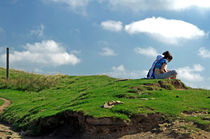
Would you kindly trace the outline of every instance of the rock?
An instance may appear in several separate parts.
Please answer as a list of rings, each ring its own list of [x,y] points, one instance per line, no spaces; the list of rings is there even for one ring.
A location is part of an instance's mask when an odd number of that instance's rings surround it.
[[[113,105],[108,105],[106,102],[100,107],[104,108],[109,109],[115,106]]]
[[[150,100],[147,98],[139,98],[142,100]]]
[[[118,104],[123,104],[123,102],[119,101],[108,101],[108,103],[105,102],[101,107],[104,108],[110,109],[111,108]]]
[[[123,102],[119,101],[114,101],[114,105],[119,104],[125,104]]]
[[[154,138],[154,135],[150,135],[149,138],[150,139]]]

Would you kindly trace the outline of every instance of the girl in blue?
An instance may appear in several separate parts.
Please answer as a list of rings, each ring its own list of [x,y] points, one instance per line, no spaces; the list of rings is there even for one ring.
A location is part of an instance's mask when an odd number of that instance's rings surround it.
[[[172,55],[167,51],[166,51],[163,58],[161,59],[156,63],[154,72],[156,80],[157,79],[176,79],[177,73],[175,70],[168,71],[166,68],[167,64],[168,63],[173,59]]]

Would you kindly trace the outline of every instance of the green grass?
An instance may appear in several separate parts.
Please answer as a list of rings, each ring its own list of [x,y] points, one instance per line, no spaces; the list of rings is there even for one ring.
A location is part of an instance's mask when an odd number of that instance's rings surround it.
[[[4,104],[4,101],[0,99],[0,106]]]
[[[23,72],[21,71],[11,70],[10,80],[8,83],[5,79],[5,70],[0,67],[0,96],[8,99],[12,101],[12,103],[0,117],[3,120],[11,124],[18,129],[28,129],[33,121],[58,114],[68,110],[70,111],[81,112],[85,115],[93,116],[97,118],[102,117],[113,117],[125,120],[130,120],[131,115],[153,113],[159,112],[169,118],[175,119],[179,117],[179,118],[191,121],[204,126],[208,131],[209,129],[210,121],[206,120],[202,120],[202,115],[197,117],[191,116],[184,116],[180,113],[184,111],[208,111],[208,115],[204,116],[210,116],[210,91],[208,90],[197,89],[175,90],[175,87],[169,83],[169,80],[162,80],[166,84],[161,88],[158,83],[159,80],[153,80],[141,79],[122,81],[116,82],[116,79],[104,75],[84,76],[73,76],[61,75],[47,76]],[[119,100],[125,103],[123,104],[117,105],[110,109],[101,108],[102,104],[110,100]]]

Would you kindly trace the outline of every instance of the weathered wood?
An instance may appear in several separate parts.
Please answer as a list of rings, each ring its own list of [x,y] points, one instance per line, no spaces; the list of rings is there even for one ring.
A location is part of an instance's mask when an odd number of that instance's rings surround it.
[[[6,51],[6,77],[8,81],[9,79],[9,48],[7,48]]]

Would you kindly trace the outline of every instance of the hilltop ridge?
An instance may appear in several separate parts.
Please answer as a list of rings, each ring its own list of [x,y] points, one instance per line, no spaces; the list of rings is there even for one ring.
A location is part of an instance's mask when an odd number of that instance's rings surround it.
[[[22,130],[27,135],[36,135],[51,134],[56,135],[65,132],[68,128],[68,136],[75,136],[80,135],[85,138],[92,137],[112,137],[114,138],[129,134],[150,131],[156,128],[160,128],[160,124],[169,123],[169,124],[178,119],[179,120],[193,123],[193,128],[203,129],[209,132],[210,128],[210,123],[209,119],[210,113],[210,105],[209,103],[210,91],[202,89],[193,89],[186,86],[179,80],[150,80],[146,79],[124,80],[120,80],[103,75],[83,76],[53,75],[44,75],[29,73],[22,71],[10,70],[10,80],[6,82],[5,75],[5,69],[0,68],[0,97],[9,99],[12,103],[3,113],[0,117],[1,120],[10,124],[17,130]],[[119,101],[123,103],[115,106],[109,109],[101,108],[104,103],[108,103],[110,101]]]

